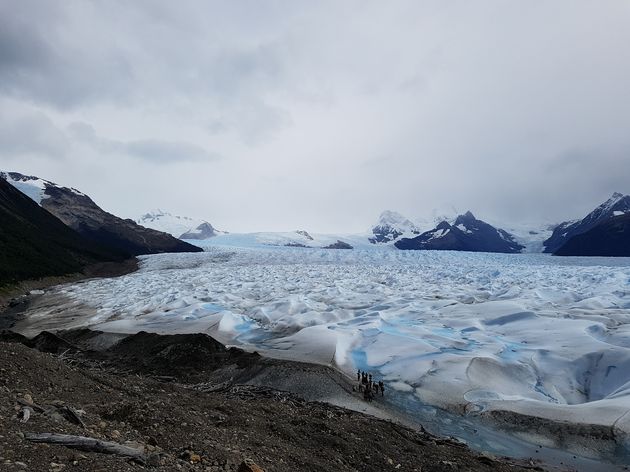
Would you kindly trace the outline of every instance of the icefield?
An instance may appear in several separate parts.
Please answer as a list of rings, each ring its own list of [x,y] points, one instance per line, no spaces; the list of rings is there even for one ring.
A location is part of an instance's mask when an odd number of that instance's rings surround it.
[[[389,391],[408,402],[412,400],[460,414],[520,425],[511,432],[523,438],[546,446],[566,448],[588,457],[626,455],[630,442],[630,259],[562,258],[539,254],[496,254],[424,251],[397,251],[391,247],[351,250],[331,250],[279,247],[230,247],[218,245],[207,247],[205,253],[143,256],[140,271],[122,277],[89,281],[59,288],[69,298],[95,308],[87,316],[73,320],[74,325],[89,325],[97,329],[122,332],[150,331],[163,333],[206,332],[227,343],[278,357],[331,364],[354,377],[357,369],[367,370],[385,381]],[[599,441],[604,437],[609,440],[606,447]]]

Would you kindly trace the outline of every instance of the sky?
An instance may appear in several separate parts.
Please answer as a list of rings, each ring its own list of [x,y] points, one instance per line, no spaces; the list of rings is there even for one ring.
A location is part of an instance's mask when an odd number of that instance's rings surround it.
[[[315,232],[354,232],[367,230],[383,209],[395,210],[413,219],[444,211],[472,211],[481,219],[511,223],[560,221],[580,217],[617,191],[630,194],[630,2],[623,0],[483,0],[473,1],[231,0],[222,1],[120,0],[0,0],[0,169],[34,175],[86,192],[105,210],[133,219],[154,208],[208,220],[216,227],[234,232],[306,229]]]

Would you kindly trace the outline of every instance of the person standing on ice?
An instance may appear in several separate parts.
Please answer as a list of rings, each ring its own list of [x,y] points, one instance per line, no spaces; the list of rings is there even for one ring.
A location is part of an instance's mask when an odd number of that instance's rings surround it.
[[[380,388],[382,398],[384,395],[384,383],[381,379],[378,383],[379,388]]]
[[[357,381],[359,381],[360,383],[361,377],[361,372],[358,368],[357,373]]]

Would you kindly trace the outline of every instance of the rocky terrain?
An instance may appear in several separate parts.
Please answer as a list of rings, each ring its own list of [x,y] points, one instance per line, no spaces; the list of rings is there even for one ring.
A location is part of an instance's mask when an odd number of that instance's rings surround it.
[[[17,283],[24,280],[79,272],[89,265],[105,262],[121,261],[128,257],[126,253],[97,243],[84,237],[65,225],[61,221],[2,179],[0,179],[0,286]]]
[[[1,172],[0,180],[5,180],[30,197],[42,207],[85,238],[119,253],[124,253],[127,257],[136,255],[169,252],[200,252],[202,249],[182,241],[168,234],[141,226],[132,220],[120,218],[101,209],[90,197],[75,189],[61,186],[34,176],[27,176],[14,172]]]
[[[141,333],[121,340],[121,336],[84,330],[54,335],[46,332],[31,341],[5,331],[0,346],[0,468],[9,471],[133,471],[142,469],[161,470],[248,471],[439,471],[507,471],[544,470],[536,464],[517,464],[472,452],[464,445],[407,428],[393,422],[319,402],[309,401],[300,396],[251,382],[244,384],[238,381],[275,369],[279,376],[307,381],[317,374],[327,381],[322,384],[342,386],[343,380],[323,375],[321,367],[267,360],[235,349],[227,350],[211,338],[202,335],[160,336]],[[80,449],[35,441],[50,440],[42,433],[53,433],[55,438],[80,444]],[[223,383],[212,372],[232,373]]]

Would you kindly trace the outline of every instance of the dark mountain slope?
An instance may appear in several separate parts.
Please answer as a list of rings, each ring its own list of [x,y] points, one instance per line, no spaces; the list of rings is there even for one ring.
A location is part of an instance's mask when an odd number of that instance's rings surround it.
[[[8,183],[4,179],[0,179],[0,286],[28,279],[54,275],[62,275],[79,271],[88,264],[107,261],[120,261],[128,257],[126,253],[106,248],[85,239],[58,219]]]
[[[397,248],[405,250],[447,250],[481,252],[516,253],[520,252],[524,247],[516,242],[512,235],[475,218],[471,211],[459,216],[452,225],[445,221],[441,222],[437,227],[414,238],[404,238],[394,243]]]
[[[622,215],[630,213],[630,196],[615,192],[608,200],[600,205],[581,220],[570,222],[564,222],[554,229],[552,236],[544,242],[545,252],[559,254],[558,250],[573,237],[586,232],[603,222]]]
[[[27,176],[13,172],[8,173],[0,173],[0,176],[13,185],[19,186],[20,190],[28,189],[29,185],[43,187],[42,198],[38,203],[68,226],[87,238],[99,243],[131,255],[149,254],[169,252],[201,252],[202,249],[182,241],[168,234],[141,226],[129,219],[123,219],[104,211],[92,201],[90,197],[74,189],[60,186],[33,176]]]
[[[604,221],[596,226],[585,232],[574,236],[555,252],[556,255],[567,256],[619,256],[630,257],[630,212]]]

